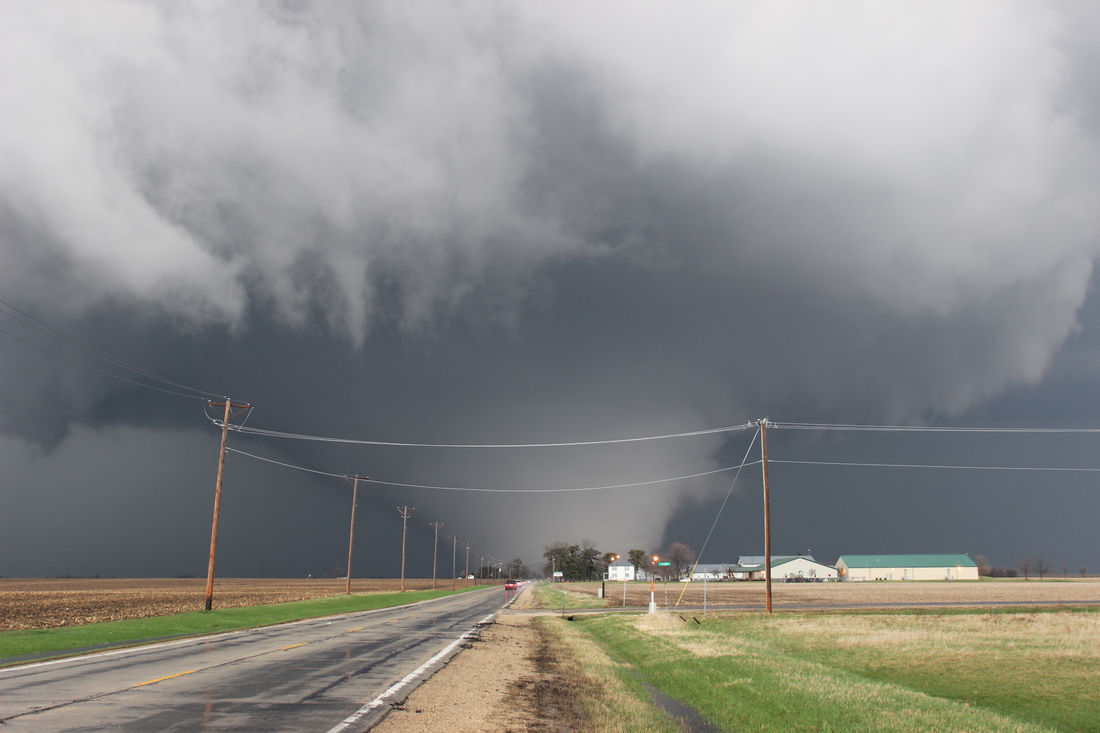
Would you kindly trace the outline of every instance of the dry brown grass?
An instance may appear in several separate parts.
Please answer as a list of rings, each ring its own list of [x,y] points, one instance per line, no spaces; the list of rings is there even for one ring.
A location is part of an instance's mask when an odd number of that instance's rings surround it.
[[[806,604],[837,605],[951,603],[1044,603],[1100,601],[1100,578],[1081,579],[984,581],[892,582],[816,583],[773,583],[773,608]],[[707,582],[707,605],[760,605],[764,604],[765,588],[764,582]],[[687,583],[668,583],[669,608],[674,605],[680,593],[684,592],[681,604],[701,606],[703,602],[703,584],[699,582]],[[650,586],[646,583],[627,583],[627,607],[646,607],[650,597]],[[606,585],[608,607],[622,605],[622,583],[608,581]],[[570,593],[596,596],[600,583],[569,583]],[[665,592],[664,585],[658,582],[654,591],[659,608],[664,606]]]
[[[205,579],[34,579],[0,578],[0,630],[50,628],[116,620],[151,617],[202,609],[205,597]],[[215,581],[214,596],[216,607],[237,607],[313,599],[340,594],[345,591],[345,581],[338,579],[244,579],[226,578]],[[392,592],[400,589],[399,579],[352,579],[352,593]],[[432,579],[405,579],[406,590],[431,589]]]
[[[534,620],[545,635],[551,648],[557,649],[557,666],[562,679],[568,681],[567,691],[584,706],[585,714],[584,725],[562,730],[588,730],[627,733],[637,731],[678,730],[679,726],[666,715],[646,696],[639,696],[616,679],[616,669],[621,667],[570,622],[552,617],[542,617]]]

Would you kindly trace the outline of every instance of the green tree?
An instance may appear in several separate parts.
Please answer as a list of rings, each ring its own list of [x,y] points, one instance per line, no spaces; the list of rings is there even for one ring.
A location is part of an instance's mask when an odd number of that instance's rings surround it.
[[[545,546],[543,556],[545,560],[544,573],[547,577],[552,577],[553,571],[559,571],[565,573],[570,554],[570,545],[564,542],[558,541],[549,544]]]
[[[628,559],[634,569],[635,577],[638,577],[639,569],[646,568],[649,555],[647,551],[639,549],[632,549],[628,551]]]

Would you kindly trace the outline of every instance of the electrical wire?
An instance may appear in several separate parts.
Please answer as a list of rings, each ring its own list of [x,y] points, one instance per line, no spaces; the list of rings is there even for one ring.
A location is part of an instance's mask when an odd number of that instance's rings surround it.
[[[0,314],[13,319],[21,325],[39,333],[131,373],[180,390],[186,390],[194,394],[187,394],[137,381],[54,352],[1,328],[0,332],[48,354],[117,379],[158,391],[173,395],[194,398],[201,396],[217,397],[218,395],[159,375],[97,348],[78,338],[39,319],[6,301],[0,299]]]
[[[739,469],[759,462],[754,462],[686,475],[637,482],[587,487],[569,487],[534,489],[511,489],[433,485],[396,482],[371,477],[367,480],[371,483],[396,487],[459,492],[502,493],[518,494],[588,492],[653,485],[714,475]],[[318,475],[344,479],[349,475],[313,469],[265,457],[230,447],[226,447],[228,451],[264,462]]]
[[[230,424],[229,429],[240,434],[307,441],[332,443],[394,447],[463,449],[499,449],[573,447],[631,443],[701,436],[741,431],[756,427],[755,422],[746,422],[745,424],[676,433],[624,438],[583,441],[532,443],[504,443],[488,444],[407,442],[345,438],[303,434]],[[208,419],[218,427],[222,427],[222,420],[208,415]]]
[[[101,374],[136,386],[174,396],[190,399],[206,399],[194,394],[188,394],[164,388],[142,382],[99,368],[95,366],[72,358],[60,353],[49,350],[42,346],[10,332],[0,327],[0,333],[8,336],[44,353]]]
[[[742,469],[747,465],[748,456],[757,438],[760,434],[759,428],[754,434],[747,448],[742,461],[730,484],[729,488],[725,497],[717,512],[711,527],[702,545],[689,575],[689,580],[694,574],[695,570],[700,563],[709,540],[718,523],[720,517],[726,505]],[[675,605],[679,606],[681,600],[686,590],[686,585],[677,600]]]
[[[768,464],[814,465],[848,467],[902,468],[923,469],[970,470],[1046,472],[1100,472],[1100,467],[1036,467],[1014,466],[982,465],[930,464],[855,462],[849,461],[831,461],[780,459],[769,458]]]
[[[846,432],[926,432],[949,433],[1020,433],[1024,434],[1059,433],[1100,433],[1100,428],[1036,427],[992,427],[970,426],[912,426],[857,424],[838,424],[791,422],[773,422],[769,419],[768,424],[769,428],[795,430],[835,431]]]

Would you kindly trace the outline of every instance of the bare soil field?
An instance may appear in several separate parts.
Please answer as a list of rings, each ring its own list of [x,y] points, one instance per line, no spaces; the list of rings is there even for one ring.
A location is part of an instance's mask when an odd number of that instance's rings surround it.
[[[835,605],[876,605],[947,603],[1047,603],[1100,601],[1100,578],[1073,579],[1059,578],[1042,580],[1002,580],[918,582],[914,581],[823,583],[773,583],[773,608],[810,604]],[[757,581],[735,581],[731,582],[707,582],[706,599],[708,605],[763,605],[765,601],[765,583]],[[694,606],[703,604],[704,584],[699,581],[687,584],[669,582],[667,586],[668,606],[673,607],[683,590],[681,603]],[[650,585],[646,583],[626,583],[626,607],[647,607],[650,599]],[[565,583],[560,586],[568,593],[589,596],[598,604],[596,598],[600,583]],[[623,583],[610,581],[605,584],[607,607],[621,606],[623,602]],[[664,584],[657,582],[654,595],[659,609],[665,606],[666,588]]]
[[[0,630],[49,628],[164,615],[199,610],[204,606],[206,581],[202,578],[174,579],[155,578],[151,579],[42,579],[0,578]],[[345,581],[341,579],[248,579],[227,578],[215,580],[214,608],[238,607],[304,600],[337,595],[345,592]],[[400,579],[352,579],[352,593],[392,592],[400,589]],[[431,589],[432,579],[406,579],[405,586],[408,590]],[[450,588],[450,579],[437,581],[437,588]]]

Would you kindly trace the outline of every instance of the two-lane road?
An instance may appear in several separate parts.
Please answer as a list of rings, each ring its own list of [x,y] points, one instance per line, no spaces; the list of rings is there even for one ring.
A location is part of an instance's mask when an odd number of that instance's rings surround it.
[[[202,730],[327,731],[346,722],[344,730],[363,730],[387,712],[390,703],[403,699],[421,678],[457,649],[463,636],[492,617],[504,602],[504,591],[492,588],[399,608],[365,612],[35,664],[0,670],[0,731],[183,731]]]

